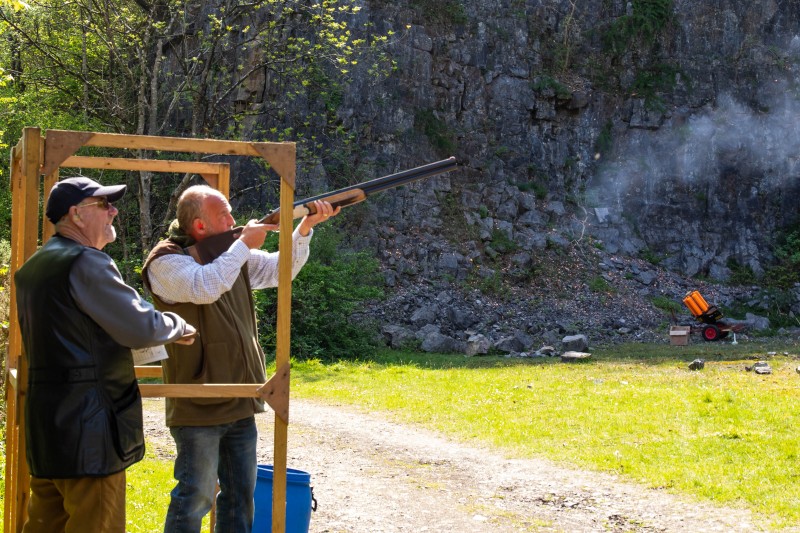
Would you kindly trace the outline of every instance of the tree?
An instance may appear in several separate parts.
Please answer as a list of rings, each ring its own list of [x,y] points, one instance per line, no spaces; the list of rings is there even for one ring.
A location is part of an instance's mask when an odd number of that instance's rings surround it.
[[[354,0],[251,0],[219,0],[211,3],[194,0],[71,0],[29,0],[26,10],[13,10],[9,0],[0,4],[0,30],[4,38],[0,47],[0,66],[14,65],[15,97],[34,96],[37,103],[50,109],[48,115],[69,116],[85,121],[88,129],[135,134],[238,138],[245,136],[254,140],[281,140],[285,136],[301,143],[319,138],[315,129],[336,130],[328,119],[330,99],[322,98],[314,116],[293,116],[286,111],[293,101],[326,94],[331,86],[346,83],[351,68],[364,58],[384,69],[392,67],[380,48],[390,36],[374,35],[357,40],[349,29],[360,11]],[[139,217],[131,223],[130,235],[140,235],[139,249],[144,252],[164,230],[174,210],[174,201],[192,176],[164,176],[155,181],[152,173],[140,172],[129,189],[136,191]],[[169,204],[154,201],[153,190],[158,189],[158,199],[169,196]],[[39,120],[35,124],[47,129],[53,125]]]

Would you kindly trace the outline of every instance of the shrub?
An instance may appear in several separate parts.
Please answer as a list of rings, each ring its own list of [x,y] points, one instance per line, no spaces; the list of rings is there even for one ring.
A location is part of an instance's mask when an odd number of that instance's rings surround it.
[[[517,250],[518,246],[514,241],[510,239],[506,233],[499,229],[495,228],[492,232],[491,241],[491,247],[501,254],[505,254],[513,252]]]
[[[776,260],[776,264],[767,269],[767,274],[764,279],[769,286],[779,288],[788,288],[800,281],[800,225],[795,225],[779,235],[777,241],[774,253]]]
[[[445,155],[452,155],[456,150],[457,145],[455,133],[448,127],[445,121],[437,117],[433,110],[419,110],[415,115],[415,128],[426,136],[438,153]]]
[[[340,248],[341,236],[333,226],[317,226],[311,248],[311,257],[293,282],[292,289],[292,324],[291,347],[292,357],[301,359],[316,358],[329,361],[339,358],[355,357],[372,348],[376,332],[371,328],[352,322],[351,317],[367,299],[382,297],[381,280],[377,260],[362,252],[352,252]],[[277,305],[277,290],[255,291],[256,308],[259,319],[259,341],[267,354],[274,353],[277,335],[275,320]]]
[[[680,313],[686,311],[685,307],[680,303],[670,298],[658,295],[651,298],[651,302],[653,306],[664,311],[668,313]]]
[[[758,281],[754,272],[749,265],[741,265],[733,258],[729,258],[726,265],[730,270],[730,276],[728,281],[732,285],[744,286],[756,284]]]
[[[595,276],[590,279],[587,284],[590,290],[597,293],[603,293],[614,292],[611,286],[603,277],[599,276]]]

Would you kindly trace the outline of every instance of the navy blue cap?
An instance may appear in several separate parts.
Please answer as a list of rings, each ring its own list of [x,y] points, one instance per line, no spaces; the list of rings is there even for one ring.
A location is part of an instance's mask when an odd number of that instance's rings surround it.
[[[123,196],[126,190],[126,185],[116,185],[104,186],[86,177],[80,176],[65,179],[56,183],[51,190],[46,208],[46,215],[51,222],[55,224],[65,215],[69,212],[69,207],[79,204],[84,198],[105,196],[109,202],[115,202]]]

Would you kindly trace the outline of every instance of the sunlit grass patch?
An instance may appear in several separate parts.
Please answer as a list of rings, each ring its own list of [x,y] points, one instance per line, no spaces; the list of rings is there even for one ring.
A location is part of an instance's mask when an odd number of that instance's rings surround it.
[[[318,362],[296,362],[293,368],[293,396],[348,403],[391,413],[397,421],[418,423],[466,441],[473,440],[496,447],[515,457],[545,457],[566,464],[620,474],[649,486],[690,494],[725,504],[744,505],[783,524],[800,521],[800,486],[797,467],[800,387],[795,346],[774,347],[739,343],[706,343],[679,348],[665,345],[630,345],[595,350],[589,363],[563,364],[557,358],[541,359],[472,358],[397,352],[377,353],[361,361],[325,365]],[[760,375],[744,370],[757,359],[767,357],[773,369],[772,375]],[[697,357],[707,360],[704,371],[690,371],[687,364]]]

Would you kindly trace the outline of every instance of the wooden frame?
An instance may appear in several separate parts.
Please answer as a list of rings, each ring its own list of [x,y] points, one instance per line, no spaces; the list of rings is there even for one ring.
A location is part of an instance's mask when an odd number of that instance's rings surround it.
[[[27,386],[27,370],[17,316],[14,274],[36,250],[40,240],[45,243],[55,229],[38,206],[46,204],[48,192],[57,181],[61,167],[99,168],[138,171],[169,172],[194,172],[229,197],[230,173],[228,163],[213,163],[84,156],[74,155],[81,147],[95,147],[260,157],[276,170],[281,179],[280,192],[281,227],[293,227],[292,210],[294,200],[296,159],[295,144],[113,134],[49,129],[44,136],[39,128],[24,128],[21,139],[11,150],[12,230],[9,275],[12,280],[10,294],[10,326],[5,374],[6,385],[5,533],[20,532],[25,521],[30,493],[30,476],[25,458],[25,430],[24,409]],[[272,519],[272,532],[285,532],[286,466],[289,409],[292,231],[280,232],[279,249],[291,251],[279,255],[279,274],[277,318],[276,373],[266,383],[189,385],[143,384],[139,387],[144,397],[261,397],[275,412]],[[161,367],[136,367],[136,377],[161,377]],[[40,187],[44,191],[40,202]]]

